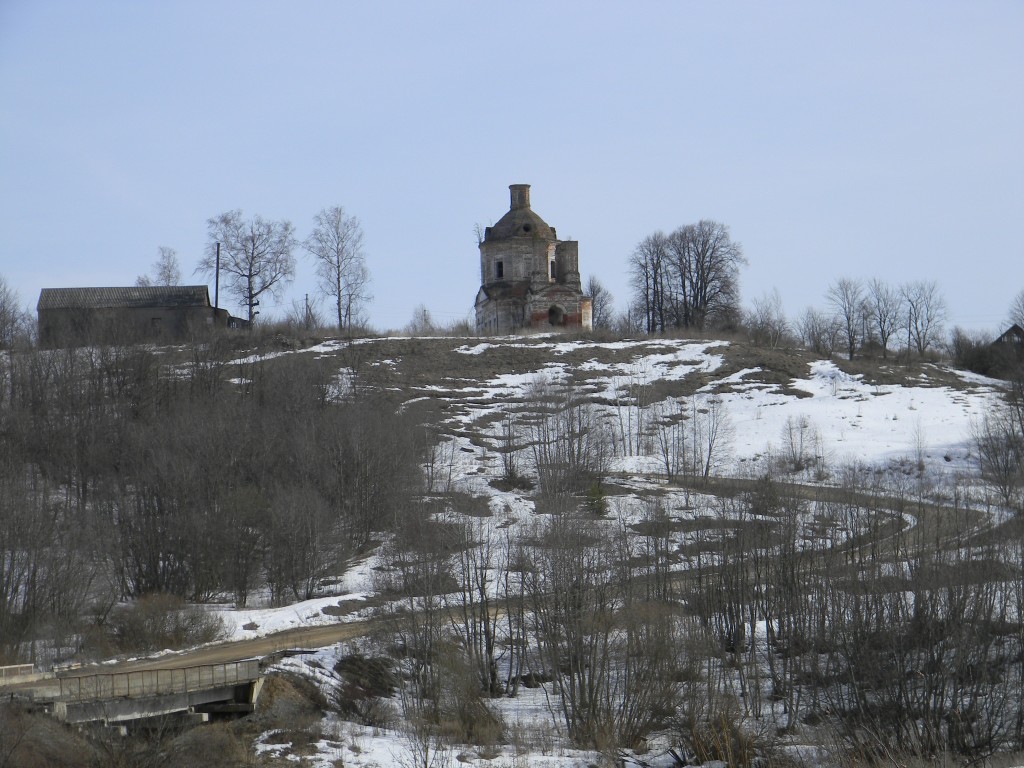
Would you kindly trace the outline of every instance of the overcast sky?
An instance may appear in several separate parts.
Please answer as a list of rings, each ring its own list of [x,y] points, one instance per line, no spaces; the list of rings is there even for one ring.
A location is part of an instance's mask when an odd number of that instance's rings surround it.
[[[188,283],[205,282],[191,273],[207,241],[206,219],[230,209],[291,221],[304,238],[318,209],[339,204],[362,221],[372,280],[371,322],[379,329],[401,328],[420,302],[444,323],[470,315],[480,278],[474,226],[494,224],[508,208],[508,184],[531,183],[533,208],[566,239],[579,240],[581,274],[599,276],[622,309],[629,299],[626,258],[644,235],[708,218],[727,224],[750,262],[740,277],[744,304],[778,287],[789,316],[824,302],[825,289],[837,277],[937,280],[948,301],[951,325],[998,328],[1024,278],[1024,2],[442,2],[289,2],[0,0],[0,273],[33,310],[42,287],[130,285],[151,267],[160,245],[176,248]],[[312,266],[298,253],[298,277],[280,307],[264,301],[264,317],[280,313],[314,287]]]

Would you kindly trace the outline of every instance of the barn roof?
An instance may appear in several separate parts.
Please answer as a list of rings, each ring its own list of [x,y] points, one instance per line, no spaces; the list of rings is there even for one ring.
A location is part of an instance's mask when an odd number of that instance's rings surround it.
[[[1018,324],[1014,323],[1013,325],[996,339],[995,343],[1018,343],[1024,340],[1024,329]]]
[[[45,288],[41,291],[36,310],[168,307],[211,307],[207,285],[187,286],[155,286],[68,288]]]

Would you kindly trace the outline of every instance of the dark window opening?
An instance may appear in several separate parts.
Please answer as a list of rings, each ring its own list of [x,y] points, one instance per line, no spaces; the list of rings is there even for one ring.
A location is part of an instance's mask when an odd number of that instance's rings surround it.
[[[502,279],[504,275],[503,265],[503,261],[496,261],[496,279]]]
[[[562,309],[556,305],[553,305],[549,310],[548,314],[549,324],[553,326],[560,326],[564,324],[564,313]]]
[[[531,230],[531,225],[529,224],[524,224],[523,227],[523,231],[526,232],[530,232]]]

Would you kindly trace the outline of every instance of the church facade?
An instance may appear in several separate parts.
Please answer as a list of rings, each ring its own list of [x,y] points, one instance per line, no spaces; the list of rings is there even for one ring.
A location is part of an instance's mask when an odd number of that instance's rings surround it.
[[[578,241],[559,241],[554,229],[532,210],[530,204],[530,184],[514,184],[509,186],[511,198],[510,210],[493,226],[487,227],[480,245],[481,283],[475,302],[477,332],[484,335],[502,335],[522,331],[592,329],[592,300],[583,294],[578,263]]]

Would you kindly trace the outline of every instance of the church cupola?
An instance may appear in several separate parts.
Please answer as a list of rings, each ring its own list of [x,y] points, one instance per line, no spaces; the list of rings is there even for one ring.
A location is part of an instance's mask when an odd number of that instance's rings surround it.
[[[510,210],[525,209],[530,209],[530,184],[514,184],[509,186],[511,199]]]

